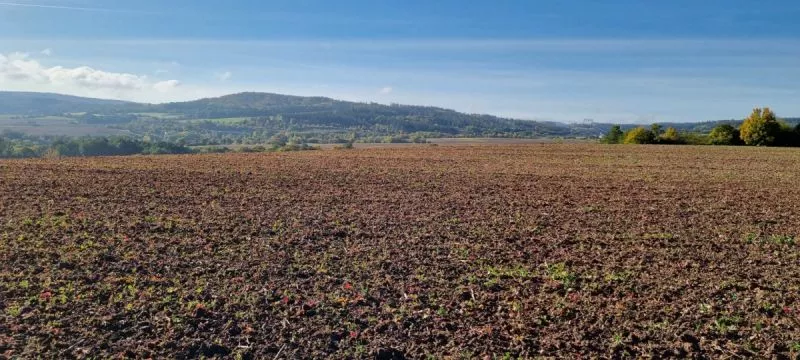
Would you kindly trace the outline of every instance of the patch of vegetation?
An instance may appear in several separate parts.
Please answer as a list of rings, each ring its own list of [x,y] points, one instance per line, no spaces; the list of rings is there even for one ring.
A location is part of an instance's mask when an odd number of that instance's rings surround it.
[[[511,267],[505,266],[489,266],[487,269],[487,275],[498,278],[511,278],[520,280],[523,279],[528,279],[532,277],[533,273],[527,268],[520,265]]]
[[[724,335],[737,331],[739,326],[742,322],[742,319],[740,317],[730,316],[722,316],[715,319],[712,325],[712,329],[719,334]]]
[[[571,288],[575,286],[578,278],[576,274],[570,271],[569,267],[564,263],[558,263],[547,266],[547,271],[551,279],[559,282],[566,288]]]
[[[793,246],[796,244],[796,240],[793,236],[783,235],[772,235],[768,238],[770,242],[778,245],[786,245]]]

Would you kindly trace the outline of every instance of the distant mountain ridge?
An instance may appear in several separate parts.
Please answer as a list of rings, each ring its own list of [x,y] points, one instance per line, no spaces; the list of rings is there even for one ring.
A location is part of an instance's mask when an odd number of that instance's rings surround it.
[[[64,116],[73,117],[77,114],[88,114],[88,116],[75,117],[74,122],[115,125],[145,121],[159,120],[163,123],[196,120],[208,120],[238,118],[257,119],[251,128],[256,129],[259,121],[266,126],[267,121],[285,123],[287,131],[362,131],[384,135],[419,132],[453,135],[491,136],[503,133],[529,137],[567,135],[571,133],[570,125],[554,122],[545,122],[510,119],[489,115],[467,114],[438,107],[349,102],[323,97],[307,97],[266,93],[249,92],[185,102],[150,104],[95,99],[53,94],[0,92],[0,115],[39,116]],[[155,119],[146,114],[169,114],[168,118]],[[219,131],[238,131],[238,128]]]
[[[18,92],[0,91],[0,114],[11,115],[54,115],[73,112],[100,111],[107,111],[115,107],[128,105],[133,103],[124,101],[99,99],[74,96],[51,93],[25,92]]]
[[[25,133],[60,135],[59,131],[69,134],[93,135],[93,129],[103,134],[116,131],[130,135],[168,140],[180,140],[197,143],[224,141],[256,141],[283,132],[302,136],[315,141],[342,141],[348,136],[392,136],[400,134],[421,134],[425,136],[508,137],[597,137],[609,130],[611,123],[566,123],[512,119],[488,115],[463,113],[439,107],[351,102],[322,97],[310,97],[264,93],[248,92],[184,102],[149,104],[44,93],[0,91],[0,117],[0,131],[9,129]],[[707,132],[719,123],[736,123],[736,119],[693,123],[662,123],[663,127],[671,126],[683,131]],[[637,125],[622,125],[627,129]],[[796,123],[799,119],[787,119]]]

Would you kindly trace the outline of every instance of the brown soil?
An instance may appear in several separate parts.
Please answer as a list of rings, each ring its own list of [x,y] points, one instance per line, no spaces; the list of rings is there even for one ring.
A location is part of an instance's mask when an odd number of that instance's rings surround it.
[[[12,161],[0,161],[0,358],[74,358],[97,357],[168,358],[226,357],[235,358],[517,358],[673,357],[678,358],[797,357],[800,346],[800,151],[788,149],[543,144],[522,146],[426,147],[264,154],[239,154]]]

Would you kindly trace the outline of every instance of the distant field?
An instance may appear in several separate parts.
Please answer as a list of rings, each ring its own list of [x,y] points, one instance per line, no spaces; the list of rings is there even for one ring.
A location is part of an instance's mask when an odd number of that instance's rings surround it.
[[[9,124],[21,124],[40,123],[44,124],[59,123],[67,123],[75,120],[68,117],[56,116],[50,116],[34,117],[30,118],[26,117],[22,117],[14,115],[0,115],[0,127]]]
[[[780,148],[547,144],[468,146],[463,144],[261,154],[238,154],[0,161],[0,355],[13,358],[298,358],[458,359],[547,358],[798,358],[800,347],[800,150]]]
[[[132,113],[135,115],[146,116],[161,119],[177,119],[182,117],[184,115],[180,114],[179,114],[157,113]]]
[[[434,145],[449,146],[466,146],[489,145],[521,145],[555,143],[567,142],[572,143],[586,142],[586,140],[569,140],[547,139],[520,139],[498,138],[436,138],[434,139],[428,139],[428,143],[416,144],[418,143],[353,143],[354,147],[362,149],[377,148],[407,148],[422,147]],[[333,149],[342,144],[320,144],[319,146],[324,149]]]
[[[181,120],[181,122],[194,123],[211,122],[221,124],[237,124],[242,123],[250,119],[249,117],[238,117],[236,118],[226,118],[204,119],[193,119]]]
[[[54,116],[34,117],[30,118],[13,115],[0,115],[0,132],[5,130],[19,132],[34,136],[45,135],[87,136],[85,135],[101,136],[116,135],[124,133],[120,130],[110,129],[103,125],[79,124],[75,123],[75,119],[59,116]]]
[[[42,135],[87,136],[102,136],[119,135],[127,133],[125,130],[113,129],[100,125],[76,124],[47,124],[43,122],[38,122],[37,126],[27,125],[4,125],[0,122],[0,133],[4,130],[15,131],[35,136]]]
[[[482,144],[493,145],[515,145],[532,144],[555,143],[575,143],[596,142],[596,139],[585,140],[577,139],[544,138],[529,139],[507,138],[441,138],[437,139],[431,139],[430,142],[441,145],[478,145]]]
[[[596,140],[584,140],[568,139],[564,140],[556,139],[520,139],[498,138],[437,138],[435,139],[428,139],[428,143],[354,143],[353,147],[357,149],[403,148],[415,148],[436,146],[440,145],[445,146],[468,146],[491,145],[519,145],[542,144],[567,143],[592,143]],[[318,147],[324,150],[330,150],[342,146],[342,144],[309,144]],[[260,146],[257,143],[250,145],[223,145],[233,150],[237,150],[246,147]],[[197,146],[194,148],[202,148],[215,147],[217,146]],[[261,144],[261,146],[269,147],[269,144]]]

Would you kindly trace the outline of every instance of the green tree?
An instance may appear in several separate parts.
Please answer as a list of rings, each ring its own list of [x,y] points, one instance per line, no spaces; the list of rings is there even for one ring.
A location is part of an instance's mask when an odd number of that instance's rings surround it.
[[[143,151],[143,147],[141,143],[137,141],[128,138],[120,137],[116,137],[109,140],[110,145],[114,147],[114,155],[127,155],[138,154]],[[177,143],[181,146],[183,144]]]
[[[672,127],[668,127],[664,132],[664,133],[659,136],[659,142],[667,144],[678,144],[683,143],[682,139],[680,135],[676,129]]]
[[[775,137],[774,146],[795,146],[796,141],[793,127],[789,124],[782,120],[778,120],[779,127],[779,131]]]
[[[648,130],[643,127],[638,127],[628,131],[625,135],[624,140],[624,144],[651,144],[655,142],[655,137],[652,131]]]
[[[622,142],[624,134],[619,125],[613,125],[606,135],[603,138],[602,142],[609,144],[618,144]]]
[[[159,142],[157,143],[150,143],[145,147],[143,147],[142,153],[155,155],[162,154],[187,154],[193,152],[187,147],[171,143],[163,142]]]
[[[276,134],[269,139],[268,143],[274,146],[275,147],[280,147],[284,146],[288,143],[289,139],[289,138],[284,132]]]
[[[101,137],[86,137],[79,140],[78,144],[80,155],[85,156],[94,156],[113,155],[115,149],[109,142],[107,138]]]
[[[60,155],[63,156],[80,156],[80,151],[78,143],[76,141],[67,139],[60,139],[56,141],[50,146]]]
[[[800,146],[800,123],[793,128],[791,139],[792,139],[790,146],[796,146],[794,147]]]
[[[719,125],[712,130],[709,135],[709,140],[710,144],[715,145],[741,145],[742,143],[740,136],[739,130],[732,126],[727,124],[722,124],[724,125]]]
[[[652,132],[653,136],[657,138],[661,136],[662,134],[663,128],[660,124],[656,123],[652,123],[650,131]]]
[[[0,137],[0,157],[7,156],[10,145],[3,137]]]
[[[30,158],[38,156],[37,149],[33,147],[20,144],[13,147],[10,157],[19,158]]]
[[[748,118],[743,123],[740,128],[740,136],[746,145],[763,146],[775,145],[776,137],[780,135],[781,126],[773,112],[768,108],[761,109],[756,107]]]

